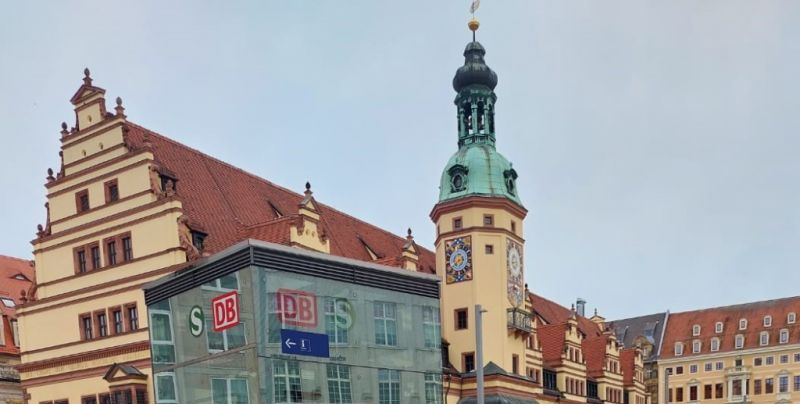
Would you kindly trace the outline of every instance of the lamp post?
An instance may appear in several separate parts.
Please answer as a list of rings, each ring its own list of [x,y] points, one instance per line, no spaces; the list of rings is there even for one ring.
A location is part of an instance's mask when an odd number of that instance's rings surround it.
[[[484,390],[483,357],[482,319],[482,315],[485,311],[480,304],[476,304],[475,307],[476,341],[476,372],[477,394],[477,404],[485,404]]]

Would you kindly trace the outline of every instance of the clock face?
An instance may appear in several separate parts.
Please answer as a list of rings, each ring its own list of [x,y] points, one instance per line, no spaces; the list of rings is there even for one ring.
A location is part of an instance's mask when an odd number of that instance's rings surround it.
[[[522,245],[511,239],[507,239],[507,295],[510,302],[514,307],[519,307],[524,301],[523,259],[522,252]]]
[[[446,273],[446,280],[447,284],[471,280],[472,276],[471,247],[471,238],[468,236],[447,241],[445,245]]]

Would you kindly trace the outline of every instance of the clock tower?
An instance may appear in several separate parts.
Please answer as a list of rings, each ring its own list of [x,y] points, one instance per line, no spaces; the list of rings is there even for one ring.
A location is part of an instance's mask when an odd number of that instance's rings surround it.
[[[464,51],[465,62],[457,71],[453,80],[457,116],[458,148],[446,165],[441,176],[439,200],[431,212],[431,219],[436,223],[436,268],[442,279],[442,335],[449,343],[450,363],[463,374],[475,369],[475,305],[480,304],[485,311],[483,315],[483,365],[492,362],[506,372],[524,375],[526,340],[531,327],[530,316],[525,311],[524,253],[523,221],[527,213],[519,198],[517,186],[517,173],[510,162],[496,150],[496,134],[495,115],[497,75],[484,63],[485,49],[474,37],[478,22],[474,19],[468,24],[474,35]]]

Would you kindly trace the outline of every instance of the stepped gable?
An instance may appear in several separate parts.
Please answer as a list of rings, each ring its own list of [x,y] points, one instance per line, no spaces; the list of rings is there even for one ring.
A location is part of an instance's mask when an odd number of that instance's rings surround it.
[[[176,175],[176,193],[192,223],[197,223],[208,236],[205,242],[205,252],[213,254],[249,237],[269,242],[288,244],[290,221],[286,219],[296,214],[303,195],[294,192],[135,124],[128,122],[127,141],[132,148],[144,148],[148,142],[151,146],[157,163]],[[331,254],[369,262],[374,261],[358,237],[367,241],[371,249],[381,258],[399,255],[407,240],[323,204],[318,204],[317,209],[320,214],[321,225],[330,241]],[[435,273],[435,256],[430,250],[419,248],[420,272]]]
[[[571,315],[571,310],[543,297],[533,293],[529,292],[528,297],[531,303],[534,312],[548,324],[560,324],[565,323]],[[602,334],[597,324],[582,316],[576,315],[579,330],[587,337],[597,336]]]
[[[769,342],[767,346],[778,346],[780,330],[785,329],[789,332],[788,344],[800,344],[800,323],[797,319],[794,324],[789,324],[787,320],[789,312],[794,312],[796,318],[800,313],[800,296],[770,300],[677,313],[670,313],[666,331],[663,338],[660,359],[673,358],[677,341],[684,344],[682,357],[701,355],[710,353],[711,338],[720,338],[719,352],[728,352],[740,350],[735,348],[735,336],[740,334],[744,336],[744,349],[761,348],[759,337],[762,331],[769,331]],[[692,343],[695,339],[702,341],[701,353],[692,353]],[[699,324],[701,328],[699,336],[692,336],[692,327]],[[718,321],[723,323],[723,333],[715,333],[715,325]],[[739,319],[747,319],[747,326],[745,330],[739,330]],[[766,315],[772,316],[771,326],[765,327],[763,322]]]
[[[31,261],[0,255],[0,297],[12,299],[16,305],[22,304],[23,293],[29,293],[32,284],[32,280],[35,279],[34,268]],[[5,344],[0,345],[0,353],[7,353],[18,354],[20,349],[13,344],[13,332],[11,328],[10,320],[16,318],[16,312],[15,307],[8,307],[4,304],[0,302],[0,312],[3,318],[0,324],[2,328],[0,331],[4,333],[4,338]]]

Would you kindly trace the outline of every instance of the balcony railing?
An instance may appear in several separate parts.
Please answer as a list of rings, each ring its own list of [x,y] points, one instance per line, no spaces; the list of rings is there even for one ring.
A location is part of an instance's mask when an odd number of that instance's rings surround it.
[[[532,325],[531,314],[523,310],[516,308],[512,308],[507,310],[507,324],[508,328],[513,330],[518,331],[529,333],[532,329]]]

